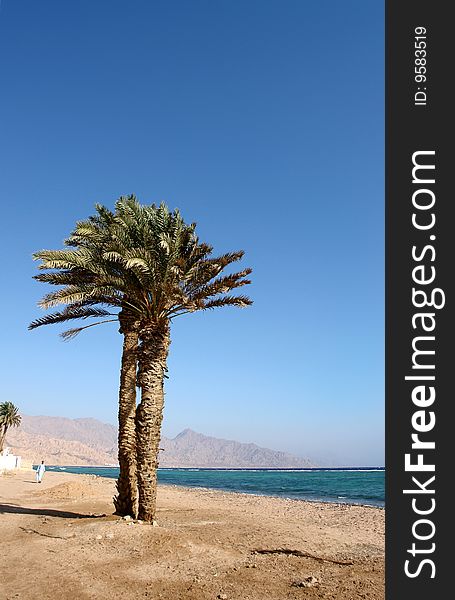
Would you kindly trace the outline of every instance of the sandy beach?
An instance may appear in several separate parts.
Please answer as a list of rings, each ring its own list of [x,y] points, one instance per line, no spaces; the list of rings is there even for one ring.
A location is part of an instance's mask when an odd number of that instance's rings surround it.
[[[158,496],[158,525],[151,526],[113,516],[111,499],[114,493],[115,481],[92,476],[47,472],[42,484],[35,484],[33,472],[21,471],[12,475],[0,476],[1,600],[32,599],[112,599],[213,600],[362,599],[384,599],[384,510],[371,507],[313,503],[200,489],[190,489],[160,485]]]

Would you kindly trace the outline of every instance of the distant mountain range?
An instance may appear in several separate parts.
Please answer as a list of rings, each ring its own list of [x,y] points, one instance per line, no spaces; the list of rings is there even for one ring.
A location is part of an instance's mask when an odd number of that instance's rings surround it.
[[[7,437],[7,445],[11,447],[15,453],[35,463],[42,460],[51,465],[117,465],[117,428],[92,418],[70,419],[61,417],[31,416],[23,415],[21,426],[17,429],[9,429]],[[219,468],[303,468],[312,466],[309,460],[286,453],[263,448],[251,443],[247,444],[203,435],[186,428],[173,439],[163,437],[161,441],[160,467]]]

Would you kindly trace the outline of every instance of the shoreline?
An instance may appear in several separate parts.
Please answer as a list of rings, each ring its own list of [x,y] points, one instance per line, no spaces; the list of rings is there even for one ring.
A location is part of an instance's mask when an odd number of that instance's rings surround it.
[[[359,506],[363,507],[376,508],[386,510],[385,500],[381,501],[370,500],[372,502],[362,501],[337,499],[311,498],[297,497],[273,494],[259,491],[252,492],[236,490],[220,487],[211,487],[200,485],[191,486],[184,483],[178,483],[158,482],[158,486],[170,486],[189,490],[196,489],[218,491],[224,493],[228,493],[270,498],[282,499],[299,502],[306,502],[319,504]],[[53,469],[46,472],[56,473],[65,472],[76,475],[91,475],[109,480],[115,480],[115,478],[106,475],[94,473],[73,473],[66,468],[88,469],[111,468],[119,468],[117,467],[74,466],[69,465],[64,468],[57,465],[48,465]],[[232,471],[258,471],[262,470],[267,471],[273,470],[280,471],[287,471],[283,469],[213,469],[197,468],[199,469],[180,467],[173,468],[167,467],[163,467],[157,470],[187,470],[191,471],[195,470]],[[303,473],[309,469],[302,469]],[[293,469],[291,472],[297,471]]]
[[[251,496],[261,498],[268,498],[290,502],[304,503],[325,505],[348,506],[356,506],[364,508],[377,509],[385,511],[385,506],[364,503],[335,501],[318,499],[296,498],[285,496],[279,496],[271,494],[251,492],[244,492],[236,491],[220,488],[213,488],[201,486],[189,486],[177,484],[163,483],[158,483],[158,487],[166,487],[182,489],[188,491],[197,490],[211,492],[218,492],[224,494],[229,494],[243,496]],[[95,475],[96,477],[100,477],[106,479],[112,479],[101,475]]]

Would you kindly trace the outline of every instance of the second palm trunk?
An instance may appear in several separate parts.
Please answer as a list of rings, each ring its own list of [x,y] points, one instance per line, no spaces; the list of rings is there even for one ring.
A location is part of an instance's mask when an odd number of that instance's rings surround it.
[[[159,446],[161,435],[161,425],[163,416],[164,400],[164,381],[170,338],[169,323],[147,326],[140,331],[139,362],[139,382],[141,389],[141,400],[136,411],[137,474],[139,499],[138,518],[145,521],[151,522],[155,519],[156,509],[157,475]]]
[[[117,495],[114,499],[115,513],[124,516],[128,515],[136,517],[137,513],[137,481],[136,448],[135,418],[136,410],[136,380],[138,336],[137,327],[133,324],[128,326],[121,320],[121,332],[124,336],[121,369],[118,418],[119,422],[118,443],[119,477],[117,481]]]

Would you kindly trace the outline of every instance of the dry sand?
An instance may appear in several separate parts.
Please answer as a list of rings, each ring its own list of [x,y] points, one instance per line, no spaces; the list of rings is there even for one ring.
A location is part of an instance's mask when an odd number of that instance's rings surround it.
[[[41,484],[35,484],[32,472],[21,472],[0,478],[0,600],[116,599],[213,600],[362,599],[384,599],[384,510],[368,507],[314,503],[170,486],[158,486],[158,527],[130,522],[111,515],[115,481],[92,476],[47,472]],[[283,548],[313,555],[325,560],[283,553],[257,554],[254,549],[278,550]]]

